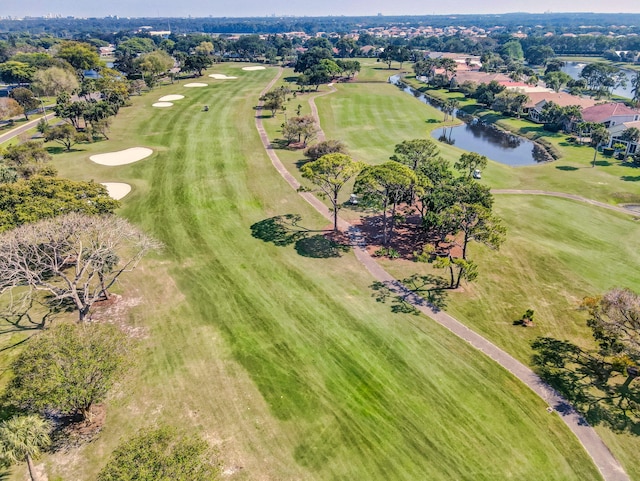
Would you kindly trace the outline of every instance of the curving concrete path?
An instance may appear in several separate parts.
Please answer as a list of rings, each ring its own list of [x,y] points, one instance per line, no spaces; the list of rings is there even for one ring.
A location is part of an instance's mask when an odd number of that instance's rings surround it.
[[[631,481],[620,464],[586,420],[574,410],[570,404],[529,368],[495,345],[448,314],[436,308],[419,296],[409,290],[389,274],[367,253],[364,238],[358,229],[342,219],[339,219],[339,228],[349,233],[353,242],[355,256],[365,267],[375,279],[388,285],[392,290],[425,314],[477,349],[489,356],[530,388],[554,409],[577,437],[600,471],[605,481]],[[293,189],[298,189],[301,185],[287,170],[278,157],[266,134],[261,117],[262,102],[260,102],[256,114],[255,123],[263,145],[274,167]],[[312,194],[307,192],[299,192],[301,196],[329,221],[333,220],[332,214],[324,203]],[[260,95],[264,95],[278,80],[282,74],[281,67],[277,75],[265,88]],[[528,193],[545,191],[500,191],[496,193]],[[316,108],[310,99],[312,111],[318,120]],[[582,200],[599,205],[593,201],[575,196]]]
[[[638,213],[626,208],[616,206],[586,198],[578,195],[559,192],[539,190],[502,189],[493,189],[490,191],[494,194],[532,195],[549,196],[569,199],[611,210],[629,215],[638,215]]]

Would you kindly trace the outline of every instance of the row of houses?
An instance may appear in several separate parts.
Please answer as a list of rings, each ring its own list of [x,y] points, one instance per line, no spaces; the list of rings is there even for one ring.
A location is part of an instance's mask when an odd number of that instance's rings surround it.
[[[581,107],[582,121],[586,122],[603,124],[611,133],[609,147],[618,144],[625,145],[625,155],[632,155],[640,150],[639,142],[627,141],[619,139],[623,132],[630,128],[636,128],[640,130],[640,110],[634,109],[620,102],[607,102],[603,103],[589,97],[582,97],[563,92],[556,92],[544,86],[530,85],[523,82],[516,82],[506,75],[501,73],[487,73],[478,71],[476,66],[459,56],[456,60],[458,67],[453,81],[459,85],[465,82],[484,83],[497,82],[508,89],[515,90],[525,93],[528,97],[528,101],[523,107],[523,114],[533,122],[542,123],[544,106],[551,102],[562,107],[575,106]]]

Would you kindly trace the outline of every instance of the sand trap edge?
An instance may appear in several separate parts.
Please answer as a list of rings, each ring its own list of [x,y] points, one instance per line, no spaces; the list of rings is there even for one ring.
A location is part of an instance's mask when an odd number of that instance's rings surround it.
[[[119,151],[93,155],[88,158],[93,162],[101,165],[114,166],[125,165],[139,161],[153,154],[153,150],[145,147],[135,147]]]
[[[130,193],[132,189],[131,185],[124,183],[108,182],[104,182],[100,184],[105,186],[110,197],[116,200],[120,200]]]
[[[159,102],[170,102],[178,100],[181,100],[185,98],[183,95],[175,94],[169,94],[171,95],[166,95],[158,99]]]

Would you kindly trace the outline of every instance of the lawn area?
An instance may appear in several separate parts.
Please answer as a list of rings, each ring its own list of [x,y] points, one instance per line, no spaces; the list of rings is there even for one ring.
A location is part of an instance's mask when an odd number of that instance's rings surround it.
[[[560,156],[558,160],[539,165],[513,168],[498,162],[490,162],[483,174],[483,181],[493,188],[502,189],[539,189],[566,192],[613,204],[640,202],[640,188],[637,184],[640,179],[640,170],[630,165],[626,165],[612,157],[605,157],[598,152],[595,169],[590,168],[594,153],[591,147],[570,142],[568,136],[562,132],[556,133],[545,131],[540,124],[536,124],[525,119],[508,118],[490,110],[477,109],[473,99],[466,99],[458,92],[449,92],[443,89],[435,90],[429,89],[427,94],[442,100],[453,98],[459,101],[463,109],[487,122],[494,123],[506,130],[514,132],[533,140],[540,139],[550,144]],[[460,155],[461,150],[443,143],[439,144],[445,158],[452,159]],[[426,92],[424,85],[416,82],[414,77],[408,76],[404,81]],[[442,124],[432,123],[429,131],[440,128]]]
[[[55,156],[59,171],[75,179],[130,182],[135,190],[124,201],[122,214],[164,242],[165,251],[149,259],[119,288],[132,307],[125,319],[144,333],[133,376],[109,402],[107,427],[94,442],[46,459],[50,478],[92,480],[114,445],[142,426],[165,422],[202,433],[219,451],[227,478],[241,480],[417,480],[505,480],[600,480],[596,467],[557,415],[547,413],[545,403],[488,358],[426,318],[394,313],[371,297],[371,278],[350,252],[340,257],[322,258],[304,242],[281,248],[252,236],[251,227],[271,216],[289,213],[301,214],[303,226],[316,230],[327,225],[275,172],[257,137],[252,109],[260,91],[275,74],[275,69],[248,73],[229,63],[214,69],[240,78],[221,82],[207,79],[208,88],[186,89],[179,83],[133,99],[134,106],[124,109],[113,124],[112,140],[80,147],[85,150]],[[153,147],[155,154],[141,162],[121,167],[96,166],[87,159],[90,154],[137,146]],[[175,93],[187,96],[168,109],[152,109],[151,104],[162,95]],[[405,120],[404,104],[389,103],[389,126]],[[425,130],[421,125],[411,128],[408,122],[397,127],[408,139]],[[358,121],[383,122],[356,111]],[[376,110],[363,96],[363,109]]]
[[[633,217],[566,200],[528,196],[496,196],[496,213],[504,218],[508,229],[507,242],[498,253],[473,246],[470,256],[480,264],[480,278],[463,292],[450,294],[447,300],[447,310],[524,362],[529,364],[531,354],[530,343],[536,336],[549,335],[586,345],[592,342],[583,314],[576,310],[583,296],[600,294],[613,287],[620,286],[640,290],[640,277],[636,270],[640,260],[635,248],[639,227]],[[441,114],[392,86],[338,85],[338,93],[317,99],[323,126],[328,137],[344,140],[358,159],[374,164],[387,159],[396,143],[409,138],[426,136],[426,131],[442,125],[424,119],[441,119]],[[636,169],[598,155],[598,167],[590,168],[593,149],[567,143],[564,135],[548,134],[546,138],[564,154],[561,160],[537,166],[514,168],[492,161],[484,172],[482,181],[495,188],[540,189],[572,193],[614,204],[620,202],[637,202],[640,198]],[[636,437],[613,433],[602,428],[603,435],[634,477],[640,480],[640,471],[632,460],[640,447],[640,440]],[[403,279],[415,273],[434,274],[430,267],[408,261],[380,261],[396,278]],[[528,307],[536,311],[536,328],[526,329],[511,325]],[[510,119],[505,126],[514,130],[528,127],[535,136],[537,126],[522,120]],[[442,156],[451,161],[456,159],[463,151],[441,143]],[[355,115],[363,98],[369,107],[365,115]],[[377,135],[367,133],[370,123],[376,123]],[[411,125],[397,129],[398,118]],[[390,119],[385,113],[390,110],[396,116]],[[342,211],[345,217],[358,215]]]

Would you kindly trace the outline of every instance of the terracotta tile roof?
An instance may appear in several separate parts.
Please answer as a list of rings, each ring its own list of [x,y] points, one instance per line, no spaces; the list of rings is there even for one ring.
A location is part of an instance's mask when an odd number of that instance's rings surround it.
[[[621,103],[606,103],[604,104],[595,105],[583,111],[583,120],[590,122],[602,122],[611,117],[616,116],[627,116],[640,115],[639,111],[632,109]]]
[[[509,77],[503,74],[497,73],[490,73],[475,71],[466,71],[462,70],[456,72],[455,77],[458,84],[468,81],[474,82],[479,84],[482,83],[489,83],[494,80],[498,82],[506,82],[511,81]]]
[[[561,93],[551,92],[529,92],[527,94],[530,100],[525,106],[525,108],[531,108],[543,101],[549,102],[553,102],[561,107],[565,107],[573,105],[577,105],[584,109],[595,105],[595,100],[576,96],[567,93],[559,92]]]

